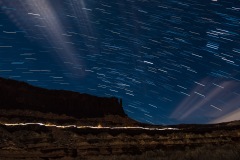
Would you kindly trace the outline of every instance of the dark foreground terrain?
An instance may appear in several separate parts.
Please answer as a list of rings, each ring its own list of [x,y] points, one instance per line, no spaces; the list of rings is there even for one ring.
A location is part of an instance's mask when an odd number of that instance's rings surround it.
[[[0,160],[11,159],[37,159],[50,160],[54,159],[79,160],[85,159],[94,160],[126,160],[124,159],[133,160],[197,160],[240,160],[240,127],[236,122],[217,125],[186,126],[178,130],[153,130],[133,128],[126,129],[118,128],[73,128],[75,127],[65,128],[47,127],[38,125],[16,126],[0,126]]]
[[[124,112],[122,105],[122,101],[116,98],[104,98],[73,92],[65,91],[49,90],[32,86],[26,83],[0,78],[0,160],[83,160],[186,160],[240,160],[240,121],[218,124],[202,125],[154,126],[137,122],[129,118]]]

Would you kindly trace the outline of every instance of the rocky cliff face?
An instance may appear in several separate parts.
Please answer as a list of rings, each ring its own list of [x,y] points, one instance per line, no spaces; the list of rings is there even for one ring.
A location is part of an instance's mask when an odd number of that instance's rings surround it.
[[[123,110],[121,100],[114,97],[110,98],[106,98],[98,97],[86,94],[82,94],[75,92],[59,90],[49,90],[32,86],[26,83],[13,80],[6,79],[0,78],[0,109],[5,109],[9,110],[14,109],[27,110],[38,111],[46,113],[64,114],[72,117],[79,118],[103,117],[106,115],[116,115],[120,116],[125,117],[126,115]]]

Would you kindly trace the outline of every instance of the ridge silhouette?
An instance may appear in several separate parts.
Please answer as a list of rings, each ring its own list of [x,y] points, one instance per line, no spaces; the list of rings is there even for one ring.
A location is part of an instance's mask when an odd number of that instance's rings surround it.
[[[105,98],[107,97],[99,97],[87,94],[82,94],[77,92],[61,90],[50,90],[38,87],[33,86],[27,83],[10,79],[0,78],[0,109],[18,109],[38,111],[46,113],[51,112],[51,113],[62,114],[79,118],[88,118],[103,117],[106,115],[118,115],[123,117],[127,116],[124,111],[122,105],[122,100],[115,97]]]

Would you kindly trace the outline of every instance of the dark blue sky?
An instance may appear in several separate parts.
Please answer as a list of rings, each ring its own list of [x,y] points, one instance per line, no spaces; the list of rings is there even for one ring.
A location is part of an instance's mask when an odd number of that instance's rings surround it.
[[[212,123],[240,119],[240,70],[240,0],[200,0],[169,0],[165,1],[153,0],[34,0],[1,0],[0,5],[0,76],[2,77],[25,81],[36,86],[53,89],[60,89],[76,91],[101,96],[114,96],[122,98],[125,112],[131,117],[142,122],[158,124],[193,123]]]

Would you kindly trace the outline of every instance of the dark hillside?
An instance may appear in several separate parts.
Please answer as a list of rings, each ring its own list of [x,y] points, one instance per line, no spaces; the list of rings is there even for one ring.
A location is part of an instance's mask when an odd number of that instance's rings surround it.
[[[78,118],[102,117],[106,115],[118,115],[124,117],[126,116],[122,107],[121,100],[114,97],[110,98],[104,98],[90,95],[86,94],[81,94],[76,92],[60,90],[49,90],[37,87],[32,86],[26,83],[8,79],[0,78],[0,109],[18,109],[25,110],[23,109],[29,110],[38,111],[46,113],[50,112],[58,114],[64,114]]]

